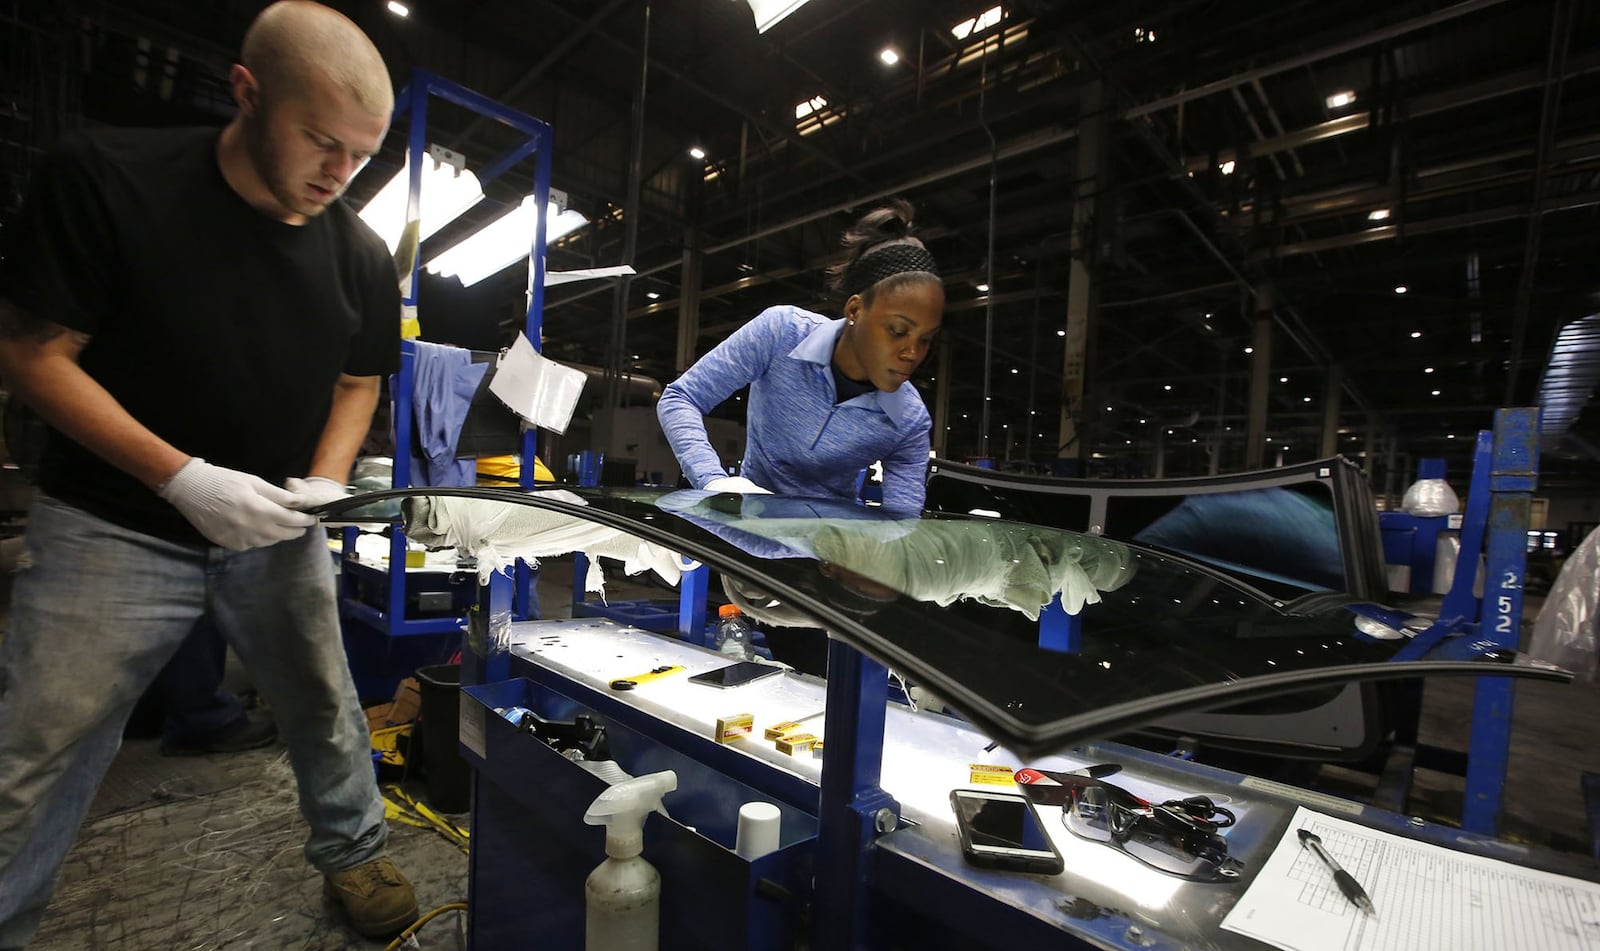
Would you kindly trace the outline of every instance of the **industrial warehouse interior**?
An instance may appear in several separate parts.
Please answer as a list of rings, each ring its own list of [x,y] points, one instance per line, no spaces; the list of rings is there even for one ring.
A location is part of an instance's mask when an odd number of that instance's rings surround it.
[[[327,543],[345,663],[366,716],[393,861],[415,889],[416,915],[374,937],[325,894],[286,738],[177,750],[146,707],[127,725],[31,936],[0,894],[0,949],[30,949],[655,948],[1159,947],[1236,949],[1600,947],[1600,691],[1600,276],[1600,7],[1571,0],[1079,3],[1072,0],[325,0],[372,42],[396,96],[382,144],[356,160],[340,201],[389,245],[402,300],[399,355],[345,488],[304,508]],[[266,0],[0,0],[0,240],[17,274],[58,143],[126,128],[174,130],[236,121],[241,44]],[[871,254],[844,243],[865,214],[898,201],[913,211],[910,275],[938,277],[937,331],[887,384],[861,381],[840,355],[909,284],[848,283]],[[30,542],[68,438],[19,392],[0,353],[4,409],[0,560],[7,569],[0,712],[31,647],[15,644],[10,586],[42,560]],[[840,335],[839,348],[712,381],[777,316]],[[30,791],[58,780],[0,764],[0,874],[27,867]],[[640,858],[660,872],[643,912],[603,912],[586,876]],[[829,426],[867,405],[880,431],[925,418],[912,442],[832,459]],[[811,406],[773,381],[808,359],[829,399],[798,444],[778,439],[773,419]],[[126,242],[112,248],[105,311],[143,314],[151,280]],[[222,682],[259,729],[286,716],[232,644]],[[477,369],[447,424],[421,382],[435,347]],[[765,667],[750,684],[708,687],[699,675],[752,659]],[[151,378],[207,380],[188,347]],[[471,259],[471,239],[510,230],[509,251]],[[216,423],[241,434],[275,429],[270,413]],[[436,439],[465,481],[437,478]],[[659,815],[644,780],[671,771]],[[217,395],[192,386],[196,419]],[[682,450],[685,411],[700,455]]]

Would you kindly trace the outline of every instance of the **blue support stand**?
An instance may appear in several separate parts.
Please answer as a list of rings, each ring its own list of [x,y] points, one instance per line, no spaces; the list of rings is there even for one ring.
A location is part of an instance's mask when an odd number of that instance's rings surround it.
[[[686,640],[704,647],[713,647],[712,639],[707,629],[707,612],[706,607],[709,582],[709,569],[701,564],[683,572],[680,580],[679,631]]]
[[[1044,649],[1065,653],[1076,653],[1081,647],[1081,616],[1067,613],[1061,601],[1061,594],[1058,592],[1040,613],[1040,622],[1039,646]]]
[[[880,785],[887,691],[887,669],[839,641],[829,639],[825,735],[839,739],[825,744],[818,820],[818,870],[816,881],[813,947],[835,949],[859,948],[866,933],[867,850],[875,836],[898,826],[899,805]]]
[[[1512,652],[1519,647],[1523,601],[1527,533],[1538,466],[1539,412],[1537,408],[1508,408],[1496,411],[1488,525],[1484,607],[1480,638]],[[1485,676],[1477,682],[1462,825],[1468,832],[1495,835],[1508,762],[1514,693],[1510,678]],[[1463,546],[1463,561],[1470,554]]]
[[[1480,615],[1480,604],[1474,590],[1478,562],[1477,553],[1482,552],[1489,519],[1491,474],[1494,464],[1495,434],[1491,431],[1480,431],[1475,445],[1471,481],[1461,527],[1459,553],[1450,589],[1443,598],[1440,620],[1460,618],[1466,621],[1476,621]]]
[[[478,180],[488,183],[532,155],[535,167],[533,195],[539,208],[548,208],[552,154],[550,125],[425,70],[415,70],[409,83],[397,96],[393,121],[407,120],[408,173],[407,221],[416,221],[420,216],[422,171],[427,152],[427,125],[430,101],[434,96],[492,119],[518,132],[523,139],[483,167]],[[386,638],[421,635],[452,638],[460,632],[462,617],[408,618],[408,605],[418,583],[405,573],[407,542],[404,530],[397,524],[391,530],[388,567],[364,565],[354,559],[354,532],[345,533],[340,594],[341,615]],[[410,485],[409,461],[413,456],[412,401],[416,348],[412,340],[404,340],[400,368],[391,381],[392,414],[395,448],[392,487],[405,488]],[[523,332],[537,349],[541,338],[547,215],[539,215],[528,257],[530,280]],[[512,609],[522,620],[537,616],[533,569],[520,560],[512,573]],[[402,316],[409,321],[417,317],[421,252],[412,255],[411,270],[402,302]],[[522,436],[521,486],[532,489],[537,451],[535,432],[529,429]],[[465,613],[470,589],[463,588],[459,611]],[[381,596],[361,595],[381,584]],[[373,692],[386,695],[393,690],[393,683]],[[352,667],[365,666],[352,657]]]

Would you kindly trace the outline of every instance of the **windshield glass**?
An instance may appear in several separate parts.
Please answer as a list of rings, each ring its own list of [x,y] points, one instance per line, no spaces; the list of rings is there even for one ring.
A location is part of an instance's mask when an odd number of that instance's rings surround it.
[[[587,589],[598,590],[601,559],[677,583],[683,555],[717,571],[711,597],[736,603],[760,626],[823,629],[932,689],[1013,749],[1039,748],[1053,737],[1122,728],[1166,712],[1219,706],[1360,677],[1402,677],[1401,665],[1388,663],[1408,641],[1400,632],[1362,632],[1339,598],[1314,598],[1297,614],[1212,567],[1143,546],[1062,530],[977,517],[898,518],[872,508],[826,501],[688,491],[595,490],[524,493],[469,488],[405,501],[409,534],[433,544],[458,544],[477,555],[482,571],[506,566],[516,557],[548,557],[576,550],[591,554]],[[1479,672],[1480,660],[1455,661],[1453,672]]]

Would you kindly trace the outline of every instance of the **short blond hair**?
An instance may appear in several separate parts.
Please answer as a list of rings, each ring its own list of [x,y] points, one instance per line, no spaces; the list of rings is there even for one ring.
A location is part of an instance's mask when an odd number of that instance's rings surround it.
[[[313,76],[321,76],[349,94],[364,109],[374,115],[386,115],[393,110],[394,95],[387,67],[373,43],[353,21],[329,7],[307,0],[279,0],[260,12],[244,36],[240,62],[258,80],[264,98],[273,99],[300,94]]]

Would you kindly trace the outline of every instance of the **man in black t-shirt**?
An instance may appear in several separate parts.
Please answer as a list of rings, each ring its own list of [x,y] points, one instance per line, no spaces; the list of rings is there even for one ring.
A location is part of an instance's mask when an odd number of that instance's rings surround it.
[[[40,166],[0,274],[0,377],[52,427],[14,590],[10,630],[0,644],[0,949],[22,948],[36,929],[65,856],[137,698],[201,617],[212,620],[237,651],[279,719],[310,826],[305,853],[362,934],[391,937],[417,917],[412,887],[382,852],[388,831],[373,775],[366,727],[343,652],[326,541],[304,509],[340,496],[378,400],[378,380],[398,366],[399,299],[395,271],[383,243],[339,199],[344,187],[384,139],[394,101],[387,70],[372,43],[344,16],[311,2],[280,2],[268,7],[251,26],[230,77],[239,112],[224,130],[110,131],[68,138]]]

